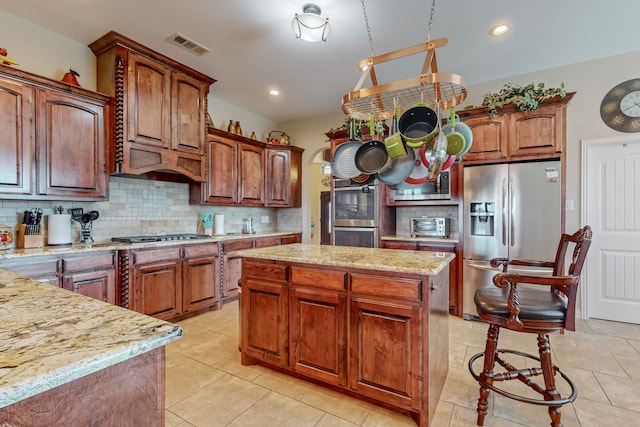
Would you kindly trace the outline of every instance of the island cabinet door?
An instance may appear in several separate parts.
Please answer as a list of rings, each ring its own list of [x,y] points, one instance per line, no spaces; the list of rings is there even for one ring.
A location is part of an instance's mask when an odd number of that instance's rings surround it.
[[[346,294],[316,289],[309,289],[291,288],[290,293],[290,367],[297,372],[334,385],[346,386]]]
[[[356,392],[391,404],[409,409],[420,408],[421,398],[420,394],[422,373],[421,371],[420,356],[422,349],[420,327],[421,309],[407,305],[374,300],[367,298],[352,297],[350,307],[350,388]]]
[[[241,298],[241,326],[242,330],[241,349],[243,354],[251,358],[282,367],[288,367],[288,290],[286,284],[252,279],[243,280]]]

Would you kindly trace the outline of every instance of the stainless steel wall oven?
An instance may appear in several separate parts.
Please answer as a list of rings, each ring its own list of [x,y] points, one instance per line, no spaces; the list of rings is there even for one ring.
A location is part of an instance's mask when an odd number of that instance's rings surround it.
[[[377,181],[362,185],[355,183],[348,179],[333,180],[331,209],[332,225],[332,244],[339,246],[377,247],[378,243],[379,203],[379,187]]]

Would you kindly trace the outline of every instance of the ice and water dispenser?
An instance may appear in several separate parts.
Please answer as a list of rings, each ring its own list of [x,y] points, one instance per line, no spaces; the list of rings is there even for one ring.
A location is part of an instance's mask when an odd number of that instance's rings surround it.
[[[481,236],[494,236],[495,230],[495,202],[472,202],[470,205],[470,235]]]

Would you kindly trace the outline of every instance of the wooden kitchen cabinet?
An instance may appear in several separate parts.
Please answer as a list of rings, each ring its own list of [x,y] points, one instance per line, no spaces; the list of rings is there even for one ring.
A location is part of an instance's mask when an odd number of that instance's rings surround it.
[[[134,251],[133,282],[133,305],[132,309],[141,313],[166,320],[176,317],[182,313],[182,262],[179,247]]]
[[[289,271],[287,267],[257,263],[245,262],[243,269],[247,277],[243,282],[243,295],[242,308],[243,312],[241,316],[242,328],[246,332],[242,337],[241,346],[244,354],[274,365],[287,368],[289,359],[288,350],[288,281]]]
[[[204,204],[234,206],[240,205],[255,206],[263,206],[265,189],[264,174],[264,148],[260,145],[249,142],[241,142],[234,138],[230,138],[231,134],[222,135],[218,132],[210,131],[207,151],[208,163],[208,173],[206,183],[190,183],[190,202],[194,204]]]
[[[191,312],[216,305],[220,301],[219,294],[219,281],[214,279],[219,278],[220,265],[218,245],[212,244],[207,245],[190,245],[184,247],[183,275],[182,312]]]
[[[303,149],[292,146],[282,146],[278,148],[253,140],[217,129],[209,128],[208,144],[206,152],[208,163],[207,182],[190,184],[190,203],[229,206],[250,206],[297,207],[301,206],[301,166]]]
[[[107,198],[106,139],[109,132],[110,98],[105,95],[8,67],[0,65],[0,106],[8,124],[0,132],[3,143],[0,149],[0,193],[3,198],[13,199],[62,200],[103,200]]]
[[[263,206],[265,201],[265,181],[264,177],[265,163],[265,152],[264,147],[258,146],[244,142],[239,143],[239,172],[238,184],[239,188],[238,193],[238,204],[243,205],[248,205]]]
[[[60,258],[53,256],[35,256],[33,257],[20,257],[9,259],[4,259],[0,260],[0,269],[8,270],[27,277],[58,287],[62,287],[61,275],[62,271],[62,264]]]
[[[167,171],[179,173],[196,182],[204,182],[206,178],[205,160],[207,95],[210,86],[215,80],[115,32],[111,31],[89,45],[97,60],[97,89],[114,97],[115,121],[109,171],[113,173],[134,174],[163,173]]]
[[[165,320],[178,320],[212,307],[218,308],[219,300],[219,263],[217,242],[205,244],[181,245],[167,247],[130,250],[119,252],[120,261],[127,271],[120,279],[128,290],[129,308],[133,310]]]
[[[462,316],[462,289],[461,266],[462,252],[458,244],[449,242],[426,241],[412,240],[382,240],[380,247],[390,249],[431,251],[436,252],[446,252],[455,253],[456,257],[449,265],[449,310],[450,314],[460,317]]]
[[[61,200],[80,197],[95,200],[106,199],[108,178],[106,174],[105,157],[105,101],[85,99],[81,99],[74,95],[39,89],[37,93],[37,121],[36,136],[38,171],[38,194]]]
[[[289,347],[290,367],[296,372],[314,377],[333,385],[345,386],[347,373],[346,360],[347,343],[346,338],[347,301],[346,296],[347,273],[338,271],[338,272],[302,267],[291,267],[291,288],[289,292]]]
[[[0,173],[0,192],[4,195],[10,194],[21,195],[28,195],[32,193],[33,165],[33,152],[35,144],[35,136],[33,124],[34,111],[33,107],[34,89],[31,85],[7,77],[0,73],[0,108],[3,118],[3,124],[0,128]]]
[[[351,314],[351,332],[350,353],[359,355],[350,359],[351,365],[350,388],[360,394],[404,407],[418,407],[420,396],[419,378],[411,373],[419,371],[421,347],[413,344],[423,341],[420,328],[421,309],[408,303],[389,303],[389,301],[357,296],[354,291],[350,304]]]
[[[301,233],[278,236],[268,236],[252,238],[246,238],[235,240],[225,241],[221,243],[221,252],[222,266],[221,270],[222,292],[222,297],[225,302],[237,299],[239,294],[238,283],[241,277],[242,269],[241,259],[235,256],[234,252],[245,249],[268,247],[301,242]]]
[[[302,148],[294,147],[284,149],[268,147],[266,150],[266,195],[265,206],[282,207],[301,207],[301,201]]]
[[[241,361],[243,365],[258,363],[276,367],[329,385],[353,395],[367,398],[411,413],[419,426],[427,426],[433,414],[448,371],[448,324],[447,301],[448,270],[444,270],[437,275],[424,276],[365,270],[294,261],[278,261],[259,256],[243,258],[242,270]]]
[[[575,93],[570,93],[564,98],[558,98],[542,102],[537,110],[522,111],[509,104],[502,109],[494,117],[489,118],[488,108],[482,107],[458,111],[461,120],[471,128],[473,135],[473,145],[469,151],[464,157],[464,164],[472,164],[555,158],[563,158],[566,150],[566,137],[565,133],[567,104]]]
[[[116,276],[116,252],[112,250],[105,251],[94,251],[76,254],[68,254],[57,256],[50,255],[17,257],[10,259],[0,260],[0,269],[5,269],[51,285],[60,287],[113,304],[118,304],[118,294]]]
[[[63,265],[63,287],[67,289],[99,300],[113,304],[117,304],[116,263],[115,265],[116,255],[115,251],[109,251],[102,253],[89,253],[71,257],[65,257],[62,259]]]

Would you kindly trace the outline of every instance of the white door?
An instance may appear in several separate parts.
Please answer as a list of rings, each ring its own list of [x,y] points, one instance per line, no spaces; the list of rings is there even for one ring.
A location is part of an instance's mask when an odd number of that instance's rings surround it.
[[[583,223],[591,226],[593,230],[593,238],[582,279],[583,291],[582,307],[586,307],[588,317],[634,323],[640,324],[640,133],[629,136],[584,140],[582,144],[582,207]]]

